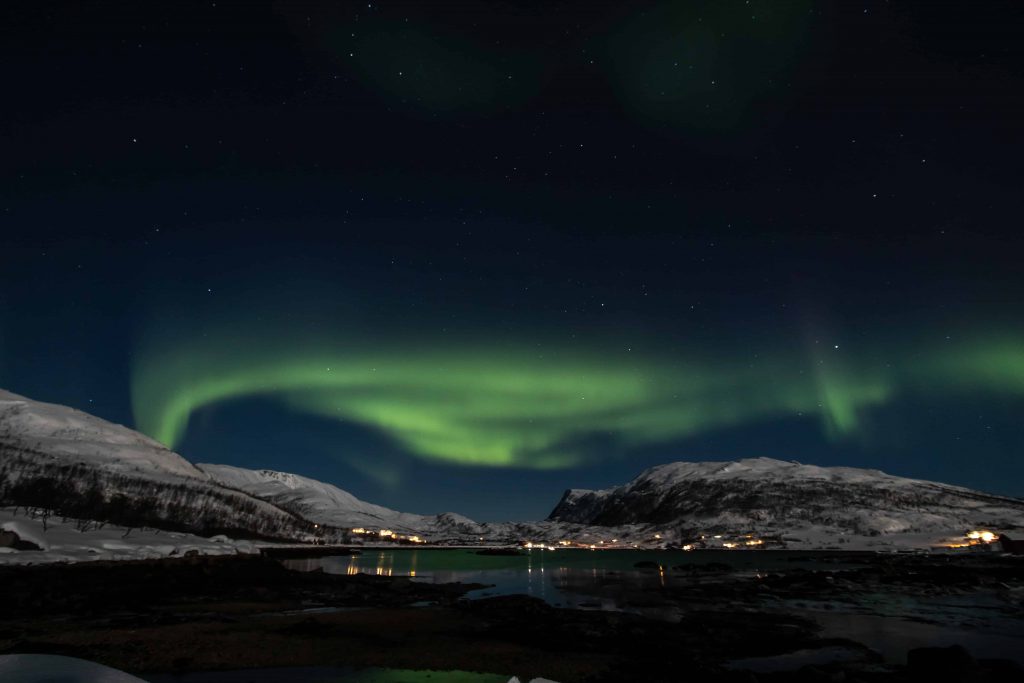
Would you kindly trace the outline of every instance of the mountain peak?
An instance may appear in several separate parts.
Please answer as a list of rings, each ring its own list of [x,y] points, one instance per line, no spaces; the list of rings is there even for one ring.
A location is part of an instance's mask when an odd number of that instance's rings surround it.
[[[0,389],[0,421],[7,443],[58,457],[63,462],[88,464],[109,472],[127,472],[152,478],[170,477],[185,477],[193,479],[207,479],[206,475],[181,456],[168,449],[162,444],[134,430],[66,406],[37,401]]]
[[[1024,501],[933,482],[898,477],[876,470],[845,467],[825,467],[769,458],[751,458],[732,461],[676,462],[649,468],[627,484],[599,491],[568,490],[549,517],[549,521],[603,526],[646,525],[713,532],[727,530],[791,535],[801,529],[820,539],[848,535],[867,537],[896,533],[916,533],[958,535],[968,528],[1018,528],[1024,526]]]

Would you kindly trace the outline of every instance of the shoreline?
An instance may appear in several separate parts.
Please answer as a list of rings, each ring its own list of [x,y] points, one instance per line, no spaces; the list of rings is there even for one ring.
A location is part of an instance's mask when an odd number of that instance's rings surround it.
[[[292,571],[268,557],[245,555],[0,567],[0,654],[28,653],[73,655],[139,674],[187,672],[296,666],[333,666],[478,671],[503,675],[542,676],[564,683],[631,680],[672,681],[682,667],[702,680],[741,681],[726,667],[731,660],[768,661],[795,653],[841,651],[857,661],[832,665],[839,672],[875,667],[878,681],[901,681],[902,671],[854,640],[822,636],[813,618],[784,606],[798,600],[848,601],[864,590],[888,591],[888,595],[962,594],[1024,584],[1024,563],[1004,558],[909,556],[877,556],[858,568],[815,571],[795,563],[792,571],[755,578],[736,573],[711,582],[700,579],[659,590],[655,607],[673,612],[670,620],[634,612],[555,607],[521,594],[465,599],[467,592],[487,587],[482,584],[432,584],[401,577]],[[595,600],[621,589],[613,583],[592,586]],[[642,607],[651,595],[626,596]],[[757,680],[775,681],[770,674],[758,674]]]

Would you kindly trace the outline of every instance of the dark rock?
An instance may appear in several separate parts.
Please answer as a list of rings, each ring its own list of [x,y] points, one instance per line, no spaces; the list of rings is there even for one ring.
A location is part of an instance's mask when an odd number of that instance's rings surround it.
[[[911,649],[907,655],[907,667],[913,681],[941,681],[951,683],[971,680],[973,674],[977,667],[975,660],[966,649],[958,645],[946,647],[930,647]]]
[[[1001,659],[985,659],[979,661],[979,665],[984,674],[981,680],[1007,682],[1015,682],[1019,683],[1024,682],[1024,668],[1017,661]]]
[[[19,535],[13,531],[4,530],[0,530],[0,547],[12,548],[19,551],[30,550],[38,551],[43,549],[33,542],[21,539]]]

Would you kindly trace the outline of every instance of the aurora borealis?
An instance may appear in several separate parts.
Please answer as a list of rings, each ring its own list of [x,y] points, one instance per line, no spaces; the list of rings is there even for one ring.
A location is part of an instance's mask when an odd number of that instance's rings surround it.
[[[225,338],[207,337],[202,342],[175,344],[165,354],[141,355],[133,380],[133,400],[138,426],[173,448],[181,443],[191,412],[218,402],[257,394],[276,398],[292,410],[373,427],[393,438],[418,457],[467,466],[569,468],[587,459],[569,444],[581,437],[605,432],[625,446],[668,441],[758,420],[794,416],[815,416],[832,439],[855,438],[860,430],[859,416],[905,392],[936,394],[970,391],[1024,395],[1024,346],[1018,338],[920,348],[904,356],[890,351],[884,368],[847,356],[836,346],[808,358],[778,353],[745,365],[726,358],[657,358],[625,350],[549,349],[538,355],[498,342],[472,346],[421,344],[388,348],[388,343],[359,345],[341,340],[316,345],[305,339],[248,349]],[[273,335],[259,334],[264,344]]]
[[[2,9],[8,91],[0,204],[0,387],[133,426],[196,461],[292,471],[334,483],[364,499],[416,513],[454,510],[481,520],[542,517],[565,488],[614,486],[664,461],[768,456],[826,465],[862,466],[1021,496],[1024,477],[1024,286],[1019,122],[1024,115],[1024,63],[1019,44],[1020,6],[1000,1],[966,11],[951,6],[706,0],[615,6],[567,1],[539,10],[519,3],[175,3],[171,6],[27,6]]]

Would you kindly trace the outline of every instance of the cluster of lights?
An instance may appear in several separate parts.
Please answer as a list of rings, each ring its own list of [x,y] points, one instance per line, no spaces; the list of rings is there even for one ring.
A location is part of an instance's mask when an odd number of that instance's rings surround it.
[[[992,544],[998,540],[998,535],[992,531],[986,530],[972,530],[965,534],[964,542],[946,544],[946,548],[963,548],[975,546],[979,546]]]
[[[351,529],[351,533],[364,536],[376,536],[381,539],[390,539],[410,542],[418,544],[427,542],[426,540],[417,535],[404,536],[396,533],[391,529],[372,530],[361,527]]]
[[[535,543],[528,541],[523,544],[525,548],[530,549],[535,548],[543,550],[554,550],[557,548],[554,546],[546,545],[543,543]]]
[[[525,548],[541,548],[553,550],[559,547],[566,548],[600,549],[618,547],[625,547],[626,542],[621,546],[615,546],[619,543],[619,539],[612,539],[608,541],[602,540],[598,540],[593,542],[587,541],[578,541],[564,539],[554,542],[558,545],[548,544],[543,542],[521,541],[519,544]],[[638,544],[633,543],[628,546],[634,548],[639,547]]]
[[[752,534],[748,534],[736,537],[728,537],[721,534],[716,534],[710,538],[721,541],[720,546],[726,549],[749,548],[755,548],[764,546],[766,542],[762,539],[756,537]],[[712,547],[719,547],[712,542],[709,546],[707,536],[701,535],[699,541],[682,545],[681,549],[685,551],[690,551],[702,548]],[[721,540],[724,538],[730,538],[730,540]]]

